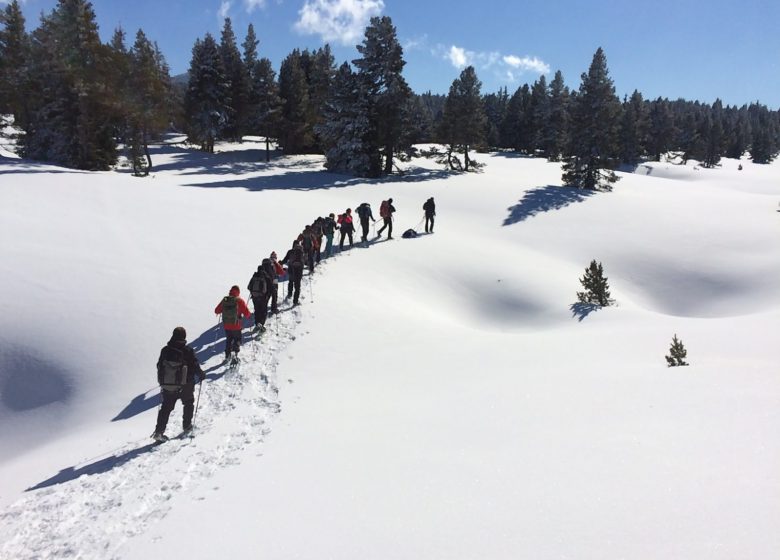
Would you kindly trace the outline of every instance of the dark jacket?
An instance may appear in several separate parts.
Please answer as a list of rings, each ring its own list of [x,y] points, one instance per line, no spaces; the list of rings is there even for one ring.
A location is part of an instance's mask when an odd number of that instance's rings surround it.
[[[423,210],[425,211],[425,216],[430,218],[436,215],[435,207],[435,203],[432,197],[425,202],[423,206]]]
[[[297,245],[288,251],[281,263],[288,266],[288,270],[291,279],[299,279],[303,272],[304,258],[303,248],[299,245]]]
[[[158,383],[162,383],[162,363],[164,360],[175,361],[183,361],[187,368],[186,383],[192,384],[203,379],[204,374],[192,348],[186,345],[186,340],[174,340],[173,337],[161,351],[157,364]]]

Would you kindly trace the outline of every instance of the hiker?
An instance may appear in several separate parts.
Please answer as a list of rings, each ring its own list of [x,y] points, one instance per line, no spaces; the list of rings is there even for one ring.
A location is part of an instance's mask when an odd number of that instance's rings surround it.
[[[361,241],[365,243],[368,241],[369,219],[370,219],[375,223],[376,221],[373,216],[371,208],[369,203],[365,202],[360,204],[356,210],[359,218],[362,230],[362,234]]]
[[[430,197],[424,204],[422,208],[423,208],[425,215],[425,233],[433,233],[434,222],[434,218],[436,214],[434,198]]]
[[[347,208],[346,212],[338,217],[338,223],[340,226],[341,233],[340,240],[340,250],[343,250],[345,237],[349,236],[350,248],[353,246],[353,235],[355,228],[353,223],[352,212],[351,208]]]
[[[176,327],[173,331],[172,335],[166,346],[162,348],[157,364],[157,378],[161,388],[161,394],[162,404],[158,412],[155,430],[151,437],[157,442],[163,442],[169,439],[164,434],[170,415],[174,408],[177,400],[181,399],[183,407],[183,422],[182,426],[184,434],[191,432],[194,408],[194,385],[203,381],[204,375],[193,349],[186,344],[186,330],[182,327]]]
[[[280,263],[288,265],[288,292],[285,299],[293,298],[293,305],[299,305],[300,290],[304,264],[304,252],[298,240],[294,240],[292,247]]]
[[[327,218],[324,219],[323,226],[323,231],[326,238],[326,245],[325,249],[326,257],[331,257],[333,252],[333,239],[335,232],[338,227],[333,213],[330,213]]]
[[[382,202],[380,208],[380,217],[383,218],[384,222],[383,226],[377,231],[377,237],[381,237],[382,233],[386,227],[388,230],[388,235],[387,239],[393,239],[392,235],[393,217],[392,215],[396,210],[392,204],[393,200],[394,199],[390,198],[387,200]]]
[[[255,328],[261,331],[265,331],[265,323],[267,316],[268,301],[271,296],[272,288],[272,279],[265,266],[266,262],[270,265],[270,259],[263,259],[262,263],[257,269],[251,278],[247,287],[251,296],[254,308],[254,314]]]
[[[278,260],[277,253],[273,250],[270,255],[270,261],[273,272],[271,276],[272,280],[271,297],[271,314],[276,314],[279,312],[278,305],[278,293],[280,277],[285,276],[285,270]]]
[[[242,339],[242,322],[243,318],[248,318],[251,314],[245,302],[240,296],[240,288],[235,285],[230,288],[229,295],[223,298],[215,309],[215,314],[221,314],[226,337],[225,354],[225,360],[230,359],[231,353],[234,353],[233,358],[233,362],[238,363],[237,353],[239,353]]]
[[[298,237],[298,239],[304,252],[307,264],[310,274],[313,273],[315,264],[315,238],[312,226],[307,225]]]
[[[322,238],[324,234],[324,218],[318,217],[312,225],[312,229],[314,237],[315,247],[316,250],[315,255],[316,264],[319,264],[321,261],[321,256]]]

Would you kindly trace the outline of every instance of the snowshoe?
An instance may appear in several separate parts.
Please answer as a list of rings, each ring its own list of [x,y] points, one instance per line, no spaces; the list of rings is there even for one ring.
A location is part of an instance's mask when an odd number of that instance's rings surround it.
[[[162,433],[154,432],[151,437],[155,442],[159,443],[163,443],[168,441],[169,439],[166,435]]]

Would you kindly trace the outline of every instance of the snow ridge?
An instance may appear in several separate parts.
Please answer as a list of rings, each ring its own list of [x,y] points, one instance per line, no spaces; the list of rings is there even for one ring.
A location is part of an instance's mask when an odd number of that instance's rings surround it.
[[[221,350],[203,365],[208,375],[202,386],[194,438],[174,438],[161,446],[146,440],[128,442],[105,457],[76,468],[71,467],[29,489],[30,495],[16,502],[0,515],[0,557],[21,560],[56,558],[104,559],[116,557],[127,540],[141,533],[168,514],[176,497],[186,492],[191,493],[218,470],[241,462],[242,453],[257,447],[270,432],[270,422],[281,410],[276,374],[280,354],[295,337],[295,332],[302,319],[300,308],[293,306],[271,317],[261,339],[245,340],[241,353],[242,363],[235,369],[221,363]],[[176,436],[182,405],[178,403],[169,423],[169,435]]]

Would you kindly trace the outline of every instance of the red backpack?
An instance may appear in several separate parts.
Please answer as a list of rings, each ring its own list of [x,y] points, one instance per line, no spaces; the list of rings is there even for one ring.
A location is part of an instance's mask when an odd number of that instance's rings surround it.
[[[386,201],[382,201],[380,208],[380,217],[385,218],[390,217],[389,201],[385,200]]]

